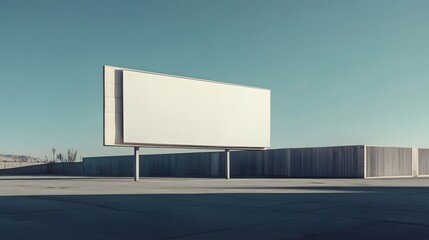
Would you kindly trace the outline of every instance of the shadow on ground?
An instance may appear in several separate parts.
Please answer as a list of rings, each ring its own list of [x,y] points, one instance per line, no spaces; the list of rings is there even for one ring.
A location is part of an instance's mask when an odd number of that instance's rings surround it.
[[[112,194],[88,195],[46,195],[4,196],[0,197],[0,226],[2,239],[226,239],[378,239],[429,239],[429,187],[289,187],[250,187],[206,187],[218,192],[199,194]],[[261,193],[255,192],[260,190],[287,191],[285,192]],[[244,189],[246,193],[227,192]]]

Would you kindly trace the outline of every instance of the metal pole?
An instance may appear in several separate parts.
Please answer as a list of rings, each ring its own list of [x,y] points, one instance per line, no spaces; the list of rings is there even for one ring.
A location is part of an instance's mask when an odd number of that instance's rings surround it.
[[[135,170],[134,175],[134,181],[139,181],[139,147],[134,147],[134,155],[135,159],[134,170]]]
[[[226,156],[225,165],[225,179],[230,179],[230,151],[231,150],[227,149],[225,151]]]

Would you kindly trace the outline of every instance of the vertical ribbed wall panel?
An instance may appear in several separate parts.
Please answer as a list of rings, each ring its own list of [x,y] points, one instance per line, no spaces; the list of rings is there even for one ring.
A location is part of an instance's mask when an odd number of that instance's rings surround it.
[[[418,152],[418,158],[419,156],[418,163],[418,174],[421,175],[429,175],[429,149],[419,149]]]
[[[231,154],[231,176],[252,177],[263,177],[263,151],[232,151]]]
[[[379,147],[367,146],[367,177],[378,177],[401,176],[412,176],[412,148],[384,147]]]
[[[231,177],[281,177],[285,178],[294,177],[302,177],[309,178],[316,177],[339,178],[364,178],[364,146],[340,146],[336,147],[293,148],[285,149],[272,149],[264,151],[231,151]],[[225,169],[225,152],[207,152],[172,154],[140,155],[140,176],[177,177],[224,177]],[[97,176],[133,176],[134,170],[134,161],[133,156],[111,156],[109,157],[94,157],[84,158],[84,163],[46,164],[1,170],[0,174],[55,174]],[[367,160],[366,167],[367,177],[381,177],[412,176],[413,153],[412,148],[384,147],[367,146],[366,156]],[[418,149],[418,171],[420,176],[429,175],[429,149]]]
[[[303,148],[277,149],[272,149],[264,151],[231,151],[231,177],[338,177],[359,178],[363,178],[363,152],[364,146],[341,146],[339,147]],[[224,152],[201,152],[199,153],[163,154],[151,155],[141,155],[140,160],[140,172],[141,176],[160,176],[183,177],[223,177],[225,172],[225,156]],[[84,171],[85,175],[94,176],[132,176],[133,172],[133,156],[121,156],[119,157],[97,157],[84,159]]]

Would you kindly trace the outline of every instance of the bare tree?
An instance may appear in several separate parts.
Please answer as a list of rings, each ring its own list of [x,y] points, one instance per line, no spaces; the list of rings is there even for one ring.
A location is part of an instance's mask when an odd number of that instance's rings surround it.
[[[67,150],[66,154],[60,153],[62,152],[56,153],[56,148],[51,148],[53,157],[52,162],[59,162],[64,163],[69,162],[71,163],[76,161],[77,159],[77,155],[78,151],[77,150],[69,149]],[[47,157],[44,158],[47,159]]]
[[[77,150],[69,149],[68,149],[66,157],[66,162],[75,162],[76,160],[77,154]]]
[[[56,149],[54,148],[51,149],[53,156],[52,161],[55,162],[55,157]]]
[[[64,158],[63,154],[60,153],[56,155],[56,159],[60,161],[60,162],[64,162],[65,158]]]

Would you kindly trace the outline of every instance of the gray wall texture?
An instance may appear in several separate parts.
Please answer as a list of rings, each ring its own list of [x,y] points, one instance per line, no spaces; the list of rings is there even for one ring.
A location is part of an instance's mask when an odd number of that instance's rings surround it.
[[[367,156],[366,154],[367,162],[366,166],[367,168],[367,177],[371,177],[404,176],[412,176],[412,148],[385,147],[377,147],[367,146]]]
[[[364,151],[364,145],[360,146],[352,146],[308,148],[274,149],[263,151],[235,151],[231,152],[231,177],[331,177],[362,178],[364,173],[364,165],[363,161]],[[224,177],[225,173],[225,154],[222,152],[207,152],[201,153],[162,154],[152,155],[140,155],[140,176],[146,176],[196,177]],[[133,156],[121,156],[119,157],[98,157],[84,158],[84,165],[85,175],[92,176],[133,176]]]
[[[34,162],[0,162],[0,169],[18,168],[21,167],[37,165],[41,164],[45,164],[46,163]]]
[[[0,175],[26,175],[47,174],[55,174],[75,176],[84,176],[83,162],[76,162],[74,163],[51,163],[32,165],[13,168],[3,169],[0,170]]]
[[[272,149],[264,151],[231,151],[231,177],[307,178],[363,178],[366,171],[366,177],[381,177],[412,176],[412,148],[380,147],[358,145],[351,146]],[[222,178],[225,174],[225,152],[202,152],[196,153],[140,155],[140,176],[145,177],[207,177]],[[110,157],[88,157],[77,163],[56,163],[44,164],[0,170],[0,175],[35,174],[55,174],[79,176],[133,176],[134,162],[134,156],[112,156]],[[418,159],[419,175],[429,175],[429,149],[418,149]],[[365,168],[365,148],[366,150],[366,170]]]
[[[418,166],[419,170],[418,174],[421,175],[429,175],[429,149],[419,149],[418,153],[419,157]]]

